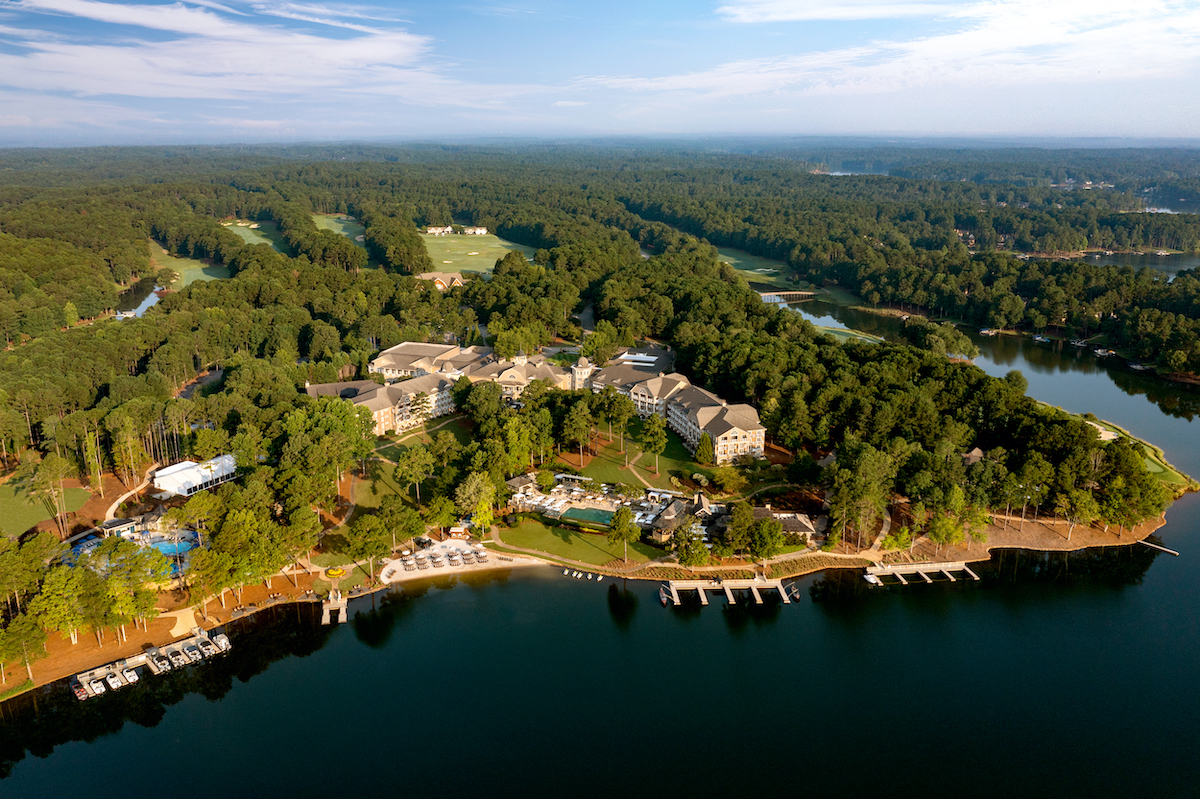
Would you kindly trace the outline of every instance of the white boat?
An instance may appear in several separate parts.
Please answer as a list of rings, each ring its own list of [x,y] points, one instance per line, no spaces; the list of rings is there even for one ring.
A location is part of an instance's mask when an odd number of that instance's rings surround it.
[[[877,575],[870,573],[866,573],[863,578],[870,584],[875,586],[879,586],[884,585],[880,579]]]
[[[587,574],[587,580],[591,580],[593,579],[593,575],[591,573]]]
[[[569,574],[569,570],[568,569],[564,569],[562,573],[564,574],[562,575],[567,575]]]
[[[596,577],[596,581],[599,582],[603,580],[603,575],[599,575]]]

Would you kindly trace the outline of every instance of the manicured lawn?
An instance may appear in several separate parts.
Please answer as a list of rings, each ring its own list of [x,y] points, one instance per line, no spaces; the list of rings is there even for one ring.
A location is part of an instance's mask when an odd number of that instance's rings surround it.
[[[428,429],[421,431],[409,431],[402,434],[378,439],[375,451],[382,457],[395,461],[397,456],[407,448],[419,443],[429,444],[435,435],[444,431],[452,433],[461,445],[466,446],[472,440],[470,423],[464,415],[455,417],[442,417],[430,420],[424,426]]]
[[[624,469],[625,455],[620,452],[621,441],[619,435],[614,435],[613,443],[609,444],[606,437],[607,426],[602,426],[602,436],[596,443],[601,445],[597,454],[583,471],[584,475],[600,482],[609,483],[622,483],[636,485],[641,485],[633,471]],[[640,452],[637,443],[629,439],[626,444],[631,462]]]
[[[344,593],[365,583],[367,578],[366,563],[362,566],[354,566],[352,570],[348,568],[346,576],[339,578],[339,589]],[[332,582],[321,578],[316,578],[313,582],[313,590],[319,594],[328,594],[332,586]],[[377,558],[374,566],[378,569],[381,564]]]
[[[287,254],[287,247],[279,230],[277,222],[269,221],[253,223],[258,224],[259,228],[240,227],[235,224],[230,225],[225,228],[243,238],[249,244],[255,244],[264,243],[269,245],[278,252]]]
[[[164,252],[162,247],[155,242],[149,241],[148,246],[152,262],[156,269],[169,269],[177,273],[180,277],[171,285],[175,289],[180,289],[194,282],[199,281],[219,279],[227,279],[230,275],[228,268],[196,259],[176,257]]]
[[[30,497],[23,487],[11,480],[0,486],[0,531],[9,536],[18,536],[38,523],[53,517],[53,513],[45,507],[41,501]],[[67,488],[66,493],[66,504],[68,511],[76,511],[84,505],[90,496],[89,492],[81,488]]]
[[[794,287],[783,278],[788,272],[786,264],[782,262],[756,256],[742,251],[725,248],[718,248],[718,253],[720,260],[730,264],[740,274],[753,283],[762,283],[780,287]]]
[[[1163,451],[1158,447],[1150,443],[1132,436],[1129,432],[1114,424],[1098,419],[1097,424],[1106,429],[1131,438],[1143,444],[1146,450],[1145,464],[1150,474],[1164,484],[1171,492],[1179,492],[1196,482],[1172,467],[1166,460]]]
[[[549,526],[538,519],[525,519],[512,529],[502,528],[500,534],[502,541],[510,545],[544,552],[548,554],[596,565],[602,565],[623,556],[623,546],[619,544],[609,544],[605,536],[600,534],[581,533],[555,525]],[[641,542],[629,545],[629,559],[636,562],[645,562],[662,556],[663,552]]]
[[[328,230],[347,237],[359,246],[365,248],[365,243],[357,240],[358,236],[365,235],[365,227],[357,220],[348,220],[344,214],[317,214],[313,213],[312,217],[318,229],[323,230]]]
[[[375,461],[368,464],[369,477],[365,478],[360,477],[355,483],[354,494],[354,501],[357,508],[364,508],[375,509],[380,506],[384,497],[396,494],[407,498],[411,505],[414,501],[413,492],[405,487],[396,484],[393,476],[395,467],[388,463]]]
[[[694,462],[678,435],[668,429],[668,445],[659,458],[659,474],[654,473],[654,455],[644,453],[637,438],[641,435],[642,420],[634,418],[630,425],[630,432],[626,443],[631,469],[624,469],[625,455],[620,452],[620,436],[615,434],[611,445],[607,440],[607,425],[602,423],[596,426],[601,436],[595,441],[599,446],[598,453],[582,471],[583,475],[600,482],[613,483],[617,482],[639,486],[644,486],[634,473],[639,474],[653,487],[671,489],[670,478],[673,471],[689,477],[696,472],[711,476],[711,470],[700,466]]]
[[[843,343],[850,340],[858,340],[870,343],[879,343],[885,340],[882,338],[858,331],[848,329],[820,326],[815,326],[817,330],[833,337]]]
[[[494,268],[496,261],[504,257],[507,252],[514,250],[522,252],[527,258],[532,258],[537,250],[501,238],[493,234],[481,235],[456,235],[438,236],[421,234],[435,271],[468,271],[490,273]]]

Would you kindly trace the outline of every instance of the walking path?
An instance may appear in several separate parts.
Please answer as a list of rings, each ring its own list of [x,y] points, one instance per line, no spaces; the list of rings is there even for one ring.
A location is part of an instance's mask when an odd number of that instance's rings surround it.
[[[426,427],[421,430],[408,433],[394,441],[390,441],[375,448],[373,451],[378,459],[390,463],[395,463],[395,462],[379,455],[379,450],[387,448],[403,442],[415,436],[425,435],[436,431],[462,418],[461,416],[455,415],[433,427]]]
[[[158,463],[156,462],[150,465],[145,474],[144,480],[136,487],[122,495],[107,509],[105,516],[105,520],[111,520],[115,518],[116,511],[123,502],[130,497],[136,494],[148,486],[150,482],[150,474],[158,467]]]

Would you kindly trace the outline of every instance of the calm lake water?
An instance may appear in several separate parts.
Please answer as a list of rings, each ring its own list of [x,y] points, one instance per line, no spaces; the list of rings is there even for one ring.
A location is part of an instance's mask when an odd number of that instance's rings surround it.
[[[871,590],[857,573],[802,579],[803,600],[792,605],[662,608],[654,584],[572,581],[550,568],[501,573],[466,583],[448,578],[351,604],[358,614],[348,625],[321,628],[309,607],[284,608],[231,627],[235,651],[224,659],[80,704],[60,685],[1,706],[0,797],[125,796],[132,792],[231,792],[237,795],[308,796],[337,794],[710,796],[725,792],[932,795],[1194,796],[1200,775],[1200,553],[1200,500],[1191,495],[1172,506],[1160,541],[1183,554],[1177,558],[1140,546],[1056,555],[1004,551],[979,568],[982,582]],[[980,339],[977,363],[991,374],[1023,370],[1033,396],[1074,411],[1091,411],[1161,445],[1175,466],[1200,475],[1197,392],[1030,340]],[[804,306],[825,320],[885,335],[896,321],[833,307]]]

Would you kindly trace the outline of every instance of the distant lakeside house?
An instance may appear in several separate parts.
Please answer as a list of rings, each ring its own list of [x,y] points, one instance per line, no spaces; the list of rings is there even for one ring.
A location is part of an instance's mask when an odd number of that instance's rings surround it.
[[[639,417],[661,416],[693,454],[704,434],[710,435],[717,464],[727,463],[741,456],[762,457],[765,450],[765,430],[753,405],[728,403],[711,392],[692,384],[685,375],[668,371],[674,366],[674,353],[658,347],[619,350],[609,365],[599,368],[583,357],[567,368],[551,361],[543,355],[520,352],[510,359],[500,358],[490,347],[404,342],[380,352],[369,364],[369,372],[383,375],[385,386],[371,381],[305,385],[310,396],[338,395],[372,411],[377,435],[404,430],[456,410],[450,389],[462,376],[473,382],[492,382],[499,385],[505,398],[516,400],[533,381],[542,380],[559,389],[600,392],[609,386],[632,400]],[[416,413],[412,401],[421,394],[429,399]]]
[[[455,272],[428,272],[415,275],[416,279],[423,280],[432,281],[434,285],[439,291],[443,292],[450,288],[464,285],[464,281],[461,273]]]

